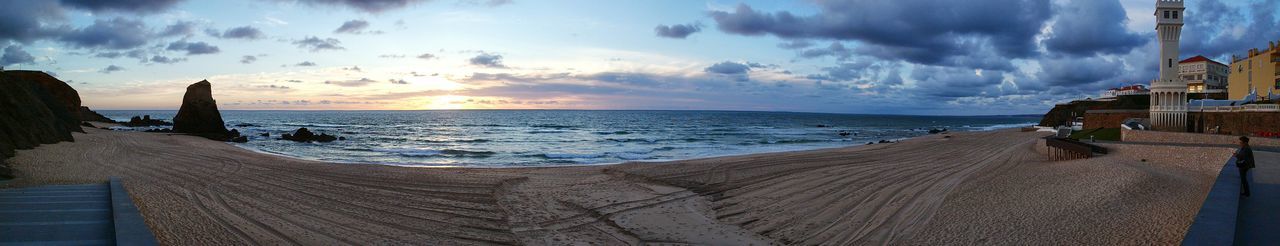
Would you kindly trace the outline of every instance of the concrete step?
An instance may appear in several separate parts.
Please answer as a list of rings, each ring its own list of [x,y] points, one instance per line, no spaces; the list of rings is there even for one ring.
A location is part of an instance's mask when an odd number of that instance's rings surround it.
[[[33,194],[27,194],[23,195],[0,195],[0,203],[7,202],[61,202],[84,201],[101,201],[111,198],[106,194],[78,195],[55,195]]]
[[[112,220],[111,209],[69,209],[67,210],[30,210],[15,212],[0,212],[0,224],[15,222],[42,222],[65,221],[96,220]]]
[[[0,243],[21,242],[58,241],[103,240],[114,240],[112,220],[78,220],[76,221],[38,222],[14,222],[0,223]]]
[[[0,202],[0,212],[7,212],[29,210],[69,209],[109,209],[111,208],[109,200],[90,201],[69,201],[47,202],[34,201],[16,202]]]
[[[109,183],[84,185],[57,185],[12,189],[0,189],[0,246],[19,245],[156,245],[154,237],[126,192],[121,181],[113,176]]]

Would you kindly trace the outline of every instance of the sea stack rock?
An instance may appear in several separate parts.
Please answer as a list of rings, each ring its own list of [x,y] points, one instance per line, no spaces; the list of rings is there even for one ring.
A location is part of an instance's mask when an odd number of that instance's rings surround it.
[[[223,141],[228,139],[228,131],[212,96],[211,91],[211,84],[206,80],[202,80],[187,87],[181,107],[173,119],[173,131],[177,133],[184,133],[196,135],[216,140]]]

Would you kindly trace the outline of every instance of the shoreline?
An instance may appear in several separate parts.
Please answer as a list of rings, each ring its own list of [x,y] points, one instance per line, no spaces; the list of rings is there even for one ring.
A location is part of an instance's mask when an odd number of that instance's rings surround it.
[[[309,161],[362,165],[379,165],[418,168],[476,168],[480,169],[501,168],[532,168],[555,167],[580,167],[616,165],[632,163],[657,163],[728,157],[761,154],[772,154],[794,152],[826,150],[846,148],[853,148],[881,144],[890,144],[913,139],[930,136],[935,134],[926,134],[918,136],[889,139],[880,139],[891,143],[874,143],[869,141],[864,144],[853,144],[841,146],[824,146],[820,147],[758,152],[739,152],[674,159],[633,160],[620,162],[561,164],[534,166],[519,166],[515,165],[503,166],[455,165],[441,165],[433,163],[387,163],[352,161],[334,160],[325,160],[268,151],[232,143],[227,144],[240,148],[263,154]],[[959,132],[988,132],[1015,129],[1029,125],[1017,124],[1002,124],[998,126],[1011,126],[1006,127],[975,131],[956,131]],[[950,132],[937,134],[942,135]]]
[[[87,129],[87,134],[75,133],[77,141],[39,146],[10,159],[19,177],[0,187],[99,182],[109,176],[120,176],[161,244],[228,244],[267,243],[326,244],[341,243],[532,244],[677,242],[697,244],[749,244],[838,242],[856,244],[933,244],[942,242],[977,243],[990,237],[1005,242],[1077,242],[1095,244],[1146,242],[1177,243],[1188,226],[1216,173],[1201,163],[1205,151],[1230,153],[1216,148],[1154,147],[1154,152],[1128,150],[1123,146],[1103,157],[1066,162],[1046,162],[1031,146],[1042,133],[1005,130],[978,132],[953,132],[949,138],[929,134],[896,143],[658,162],[633,162],[605,165],[516,168],[418,168],[382,165],[352,165],[271,155],[192,136]],[[1070,224],[1035,224],[1066,219]],[[1071,232],[1045,234],[1046,230]]]

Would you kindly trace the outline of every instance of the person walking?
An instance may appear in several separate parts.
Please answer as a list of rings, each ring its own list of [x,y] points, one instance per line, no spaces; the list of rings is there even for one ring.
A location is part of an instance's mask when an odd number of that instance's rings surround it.
[[[1246,198],[1250,196],[1248,173],[1249,169],[1254,168],[1255,164],[1253,152],[1249,145],[1249,138],[1245,136],[1240,136],[1239,141],[1240,149],[1235,153],[1236,165],[1239,169],[1242,188],[1241,196]]]

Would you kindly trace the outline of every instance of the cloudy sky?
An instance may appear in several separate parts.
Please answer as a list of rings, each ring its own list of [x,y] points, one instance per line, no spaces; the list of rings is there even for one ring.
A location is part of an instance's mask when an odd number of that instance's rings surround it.
[[[1054,104],[1096,95],[1108,87],[1150,81],[1157,73],[1153,0],[904,0],[720,1],[386,0],[241,0],[212,1],[154,0],[0,0],[0,64],[7,69],[45,70],[77,87],[86,105],[98,109],[177,109],[185,86],[205,78],[214,84],[214,95],[222,109],[694,109],[950,115],[1042,113]],[[1182,42],[1182,56],[1204,55],[1225,63],[1231,55],[1280,39],[1280,1],[1189,0]]]

